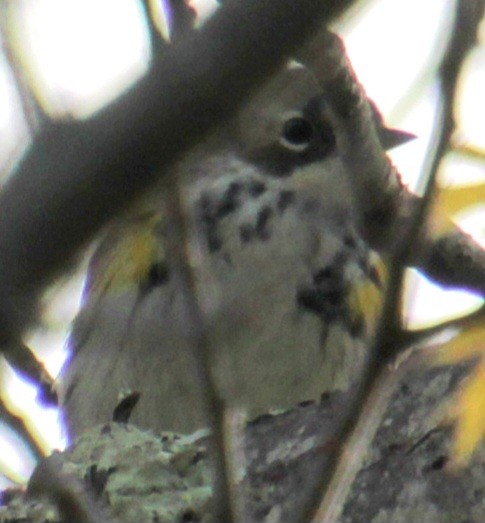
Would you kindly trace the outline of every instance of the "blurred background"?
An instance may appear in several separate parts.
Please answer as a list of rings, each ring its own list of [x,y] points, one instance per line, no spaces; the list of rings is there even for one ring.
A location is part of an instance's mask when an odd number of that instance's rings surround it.
[[[170,13],[162,0],[2,0],[1,5],[2,48],[0,54],[0,184],[14,171],[15,165],[30,145],[36,122],[20,84],[28,85],[43,110],[52,118],[87,118],[128,88],[147,71],[152,56],[146,14],[149,10],[160,32],[166,36]],[[423,186],[422,171],[431,137],[438,99],[437,68],[447,42],[456,0],[368,0],[359,2],[334,28],[344,39],[353,65],[368,94],[378,105],[389,124],[414,133],[418,139],[390,153],[406,184],[418,193]],[[470,54],[464,68],[456,101],[458,130],[440,171],[439,182],[445,188],[459,186],[471,204],[453,217],[457,223],[485,245],[485,28],[482,22],[479,46]],[[44,363],[52,377],[57,375],[67,354],[65,344],[71,322],[79,306],[84,267],[48,291],[44,299],[43,322],[26,341]],[[458,290],[442,290],[416,272],[409,270],[403,316],[410,326],[422,327],[469,312],[481,304],[480,298]],[[44,450],[62,449],[65,443],[55,409],[46,409],[37,402],[35,387],[19,378],[0,356],[0,391],[9,410],[21,416]],[[12,431],[0,422],[0,488],[27,479],[35,463],[33,456]],[[219,6],[215,0],[194,0],[190,3],[197,11],[198,23],[202,23]]]

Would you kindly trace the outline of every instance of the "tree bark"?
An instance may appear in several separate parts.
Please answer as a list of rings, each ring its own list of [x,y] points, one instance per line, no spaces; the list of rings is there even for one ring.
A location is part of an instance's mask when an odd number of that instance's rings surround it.
[[[464,368],[413,369],[399,382],[361,469],[356,477],[338,523],[394,523],[416,521],[431,523],[482,522],[485,511],[485,448],[479,449],[470,465],[452,474],[448,466],[451,429],[441,424],[442,416],[437,409],[440,400],[451,393],[465,373]],[[189,521],[212,522],[210,476],[205,439],[168,434],[161,437],[128,425],[111,423],[94,429],[80,438],[73,448],[61,454],[62,472],[82,479],[94,496],[110,507],[113,517],[121,521],[160,522]],[[246,431],[247,473],[240,469],[240,492],[247,498],[247,512],[254,522],[294,522],[305,504],[305,494],[326,463],[333,449],[332,434],[347,394],[338,393],[322,399],[321,403],[302,405],[282,414],[264,416],[250,423]],[[25,499],[20,492],[6,492],[3,496],[7,506],[0,507],[0,523],[60,522],[53,504]]]

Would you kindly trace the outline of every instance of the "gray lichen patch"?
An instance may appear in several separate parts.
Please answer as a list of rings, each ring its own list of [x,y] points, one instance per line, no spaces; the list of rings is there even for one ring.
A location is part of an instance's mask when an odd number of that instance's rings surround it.
[[[72,475],[83,482],[93,494],[110,507],[112,515],[122,521],[164,522],[185,521],[209,522],[211,518],[211,473],[204,446],[177,434],[167,433],[158,436],[129,425],[111,423],[93,429],[82,435],[67,452],[60,454],[62,462],[61,473]],[[7,507],[0,507],[0,523],[13,521],[59,523],[59,517],[54,507],[49,502],[26,501],[20,493],[13,496]]]

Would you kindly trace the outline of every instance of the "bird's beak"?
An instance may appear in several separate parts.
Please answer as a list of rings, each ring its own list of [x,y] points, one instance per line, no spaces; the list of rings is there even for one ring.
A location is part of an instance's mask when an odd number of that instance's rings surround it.
[[[383,127],[378,129],[380,141],[384,149],[388,150],[393,148],[404,144],[412,140],[416,139],[416,135],[405,131]]]

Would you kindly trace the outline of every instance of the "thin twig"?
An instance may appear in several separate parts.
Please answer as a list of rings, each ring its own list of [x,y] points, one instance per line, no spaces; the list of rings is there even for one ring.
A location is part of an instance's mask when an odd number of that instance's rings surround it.
[[[22,440],[34,457],[38,460],[45,455],[44,451],[28,429],[21,417],[17,416],[10,411],[0,397],[0,420],[3,422],[17,434]]]
[[[458,2],[454,28],[440,71],[440,86],[442,97],[437,121],[439,125],[436,129],[436,145],[432,148],[427,168],[427,185],[424,197],[419,201],[411,218],[404,229],[399,242],[395,244],[388,264],[389,272],[388,287],[385,295],[383,310],[376,336],[371,348],[368,366],[359,385],[355,385],[356,391],[342,428],[336,440],[342,442],[339,449],[332,457],[329,465],[316,488],[307,512],[303,517],[311,515],[308,520],[314,523],[328,522],[330,515],[335,519],[335,506],[341,509],[351,483],[345,474],[345,487],[330,491],[329,486],[342,461],[347,443],[353,435],[358,435],[357,429],[365,414],[362,410],[363,405],[371,405],[376,383],[383,369],[403,348],[397,341],[401,332],[400,308],[403,278],[406,263],[409,258],[409,250],[420,233],[433,195],[438,167],[447,148],[453,129],[452,104],[459,70],[467,52],[475,41],[476,31],[483,12],[483,2],[479,2],[481,8],[479,12],[478,2],[473,2],[473,9],[469,1]],[[341,97],[335,100],[338,104],[355,102],[355,91],[341,93]],[[465,31],[467,35],[465,46],[459,36]],[[345,114],[339,106],[336,113]],[[321,492],[326,492],[322,500]],[[319,497],[322,501],[316,504]]]
[[[463,231],[458,227],[456,227],[441,237],[425,239],[420,253],[413,253],[417,258],[415,265],[429,277],[439,284],[446,287],[458,287],[473,293],[485,295],[485,249],[470,235]]]
[[[140,5],[144,12],[145,17],[147,25],[147,29],[151,44],[152,48],[152,52],[155,57],[160,52],[169,44],[165,40],[160,29],[157,25],[153,17],[154,15],[151,8],[150,4],[150,0],[141,0]]]
[[[196,364],[197,378],[206,420],[212,435],[210,442],[212,449],[211,456],[214,470],[213,493],[213,506],[217,521],[224,523],[243,521],[240,504],[236,503],[234,478],[231,473],[231,445],[226,432],[226,414],[223,400],[218,395],[211,371],[213,352],[200,304],[199,296],[189,250],[191,229],[190,220],[183,208],[183,197],[178,177],[171,173],[165,185],[168,189],[167,204],[168,210],[167,215],[168,235],[166,248],[168,256],[177,270],[174,277],[178,279],[177,288],[184,301],[187,310],[192,342],[192,354]],[[180,41],[189,36],[194,27],[195,13],[185,0],[167,0],[170,36],[171,42]]]
[[[38,394],[39,398],[44,404],[52,406],[57,405],[57,395],[54,380],[47,371],[42,363],[38,360],[33,352],[24,343],[14,343],[4,344],[1,349],[5,358],[15,371],[25,378],[33,383],[38,389]]]
[[[299,52],[299,59],[315,73],[328,102],[325,117],[330,121],[338,136],[339,155],[346,169],[357,213],[356,223],[362,236],[372,248],[381,252],[394,252],[405,230],[409,230],[415,211],[423,204],[422,199],[409,191],[401,182],[399,173],[382,150],[379,134],[374,127],[374,113],[346,55],[342,43],[335,35],[323,31]],[[458,227],[450,223],[451,230],[447,235],[437,238],[432,234],[422,234],[413,239],[413,249],[407,252],[406,263],[422,270],[439,284],[464,288],[472,292],[485,293],[485,251],[480,244]]]
[[[356,475],[361,468],[371,444],[392,396],[401,380],[414,365],[415,359],[411,356],[402,365],[396,366],[387,365],[380,369],[379,373],[373,381],[372,386],[361,407],[359,417],[352,432],[341,446],[338,463],[325,491],[325,496],[319,508],[312,521],[320,523],[333,523],[337,521]]]
[[[57,507],[63,521],[79,523],[116,523],[116,521],[108,516],[106,512],[100,505],[87,491],[84,485],[75,478],[61,472],[62,463],[58,454],[54,454],[40,462],[29,481],[28,490],[29,494],[36,497],[48,497]]]
[[[211,348],[205,323],[199,305],[197,287],[189,260],[188,247],[190,243],[190,225],[184,211],[178,180],[173,176],[168,184],[169,188],[167,200],[167,215],[166,219],[168,232],[166,242],[167,256],[176,268],[174,276],[177,280],[176,286],[180,295],[184,301],[187,314],[193,356],[196,362],[197,376],[202,403],[209,428],[212,434],[211,442],[212,446],[211,456],[213,460],[214,472],[214,496],[213,501],[216,520],[222,523],[231,523],[237,520],[233,509],[232,492],[229,475],[230,463],[226,443],[224,424],[224,405],[216,390],[211,371]]]
[[[15,3],[10,0],[1,0],[0,7],[0,29],[2,40],[2,48],[12,74],[14,84],[19,97],[23,114],[28,125],[31,135],[35,135],[40,128],[46,117],[40,106],[32,93],[25,71],[21,66],[17,50],[12,44],[13,40],[13,36],[18,30],[17,24],[12,12]]]
[[[17,474],[10,470],[5,470],[5,467],[2,466],[2,470],[0,473],[0,478],[4,478],[7,482],[11,483],[14,488],[21,488],[24,483],[23,478],[19,478]],[[4,494],[7,490],[0,490],[0,506],[5,505],[4,498]]]
[[[339,156],[346,171],[355,207],[355,224],[360,234],[370,247],[379,251],[392,249],[396,227],[401,225],[395,216],[401,212],[400,205],[406,192],[396,170],[385,154],[376,123],[376,115],[363,88],[360,83],[347,56],[343,42],[339,37],[327,31],[322,31],[300,51],[300,58],[314,73],[325,96],[324,118],[328,119],[336,134]]]
[[[172,42],[176,42],[184,38],[193,30],[196,16],[195,10],[190,6],[188,0],[167,0],[167,2],[170,7],[169,19],[170,31],[170,37]]]

